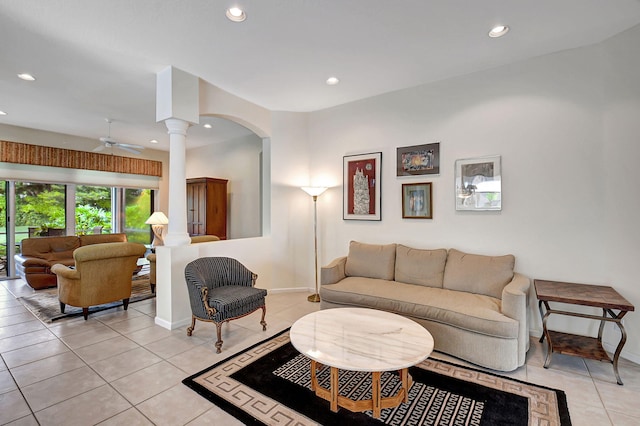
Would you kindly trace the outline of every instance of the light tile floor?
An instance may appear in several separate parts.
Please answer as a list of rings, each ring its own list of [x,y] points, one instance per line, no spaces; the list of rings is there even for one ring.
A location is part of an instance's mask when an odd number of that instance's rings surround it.
[[[262,332],[259,312],[227,324],[223,328],[223,352],[216,355],[214,346],[215,326],[198,321],[193,337],[187,337],[184,329],[169,331],[154,324],[155,302],[151,300],[131,304],[128,311],[114,310],[90,315],[89,320],[73,319],[44,325],[18,302],[15,297],[33,292],[22,280],[7,280],[0,283],[0,424],[25,425],[124,425],[240,425],[238,421],[182,384],[181,380],[246,347],[280,331],[305,314],[318,309],[318,304],[306,302],[306,293],[280,293],[267,295],[267,313],[268,331]],[[555,354],[549,370],[542,368],[544,348],[532,337],[526,365],[507,375],[518,379],[564,390],[567,395],[573,425],[640,425],[640,365],[621,359],[620,370],[625,386],[617,386],[610,364],[589,361]],[[463,364],[460,360],[435,352],[436,357]]]

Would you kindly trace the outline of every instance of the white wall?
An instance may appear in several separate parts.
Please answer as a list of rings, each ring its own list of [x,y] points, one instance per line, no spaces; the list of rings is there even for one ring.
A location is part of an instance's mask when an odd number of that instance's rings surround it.
[[[256,237],[261,235],[260,189],[261,181],[260,173],[261,165],[262,140],[254,134],[245,137],[190,150],[186,154],[186,178],[209,177],[220,178],[229,180],[227,188],[228,195],[227,218],[227,230],[229,239]]]
[[[271,239],[273,246],[273,279],[272,288],[313,287],[313,232],[312,199],[300,187],[310,185],[309,176],[309,166],[311,159],[309,145],[304,142],[308,139],[307,113],[274,112],[272,116],[271,162]]]
[[[606,169],[602,175],[605,185],[605,191],[601,201],[605,212],[603,225],[605,231],[604,240],[606,247],[605,280],[615,286],[630,301],[635,305],[636,311],[627,315],[624,320],[629,335],[626,347],[636,355],[635,361],[639,363],[640,343],[640,287],[638,281],[637,265],[640,260],[640,227],[637,222],[640,215],[640,199],[634,193],[640,158],[640,56],[637,51],[640,40],[640,25],[604,43],[605,86],[603,156]]]
[[[600,45],[553,54],[495,69],[388,94],[309,114],[309,139],[312,149],[311,175],[340,183],[342,179],[342,157],[347,154],[382,151],[382,222],[342,221],[342,186],[336,186],[319,198],[321,264],[347,253],[349,239],[377,243],[396,242],[422,248],[454,248],[480,254],[515,254],[517,271],[530,277],[597,284],[612,284],[635,305],[640,306],[640,299],[630,266],[639,255],[637,234],[632,237],[624,230],[637,227],[633,219],[638,209],[622,186],[634,183],[633,161],[638,158],[639,147],[630,148],[632,139],[638,135],[638,57],[631,61],[628,57],[640,40],[636,31]],[[495,154],[502,156],[503,208],[501,212],[456,212],[454,206],[454,161],[458,159]],[[396,147],[429,143],[441,140],[440,175],[403,178],[395,177]],[[433,220],[401,219],[401,183],[433,181]],[[570,331],[596,334],[596,322],[557,316],[550,320],[550,326]],[[640,359],[640,321],[631,314],[626,326],[630,336],[623,356]],[[532,289],[532,332],[537,335],[542,331]],[[615,47],[617,63],[605,72],[606,54]],[[610,80],[615,81],[615,90],[627,98],[604,94]],[[617,343],[618,334],[608,332],[605,339],[609,346]],[[621,244],[626,255],[607,262],[609,253],[618,253]],[[611,112],[604,115],[605,98]],[[637,87],[630,91],[628,87],[634,79]]]

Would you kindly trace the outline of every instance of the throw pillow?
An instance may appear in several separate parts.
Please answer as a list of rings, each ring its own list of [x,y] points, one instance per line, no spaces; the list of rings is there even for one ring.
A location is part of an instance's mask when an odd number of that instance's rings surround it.
[[[388,280],[394,280],[394,273],[396,249],[396,244],[381,245],[360,243],[361,242],[351,241],[345,267],[345,274],[348,276],[355,276]]]
[[[410,284],[414,284],[432,287],[442,288],[443,284],[444,270],[447,257],[447,249],[426,250],[422,249],[416,249],[399,244],[398,243],[396,251],[395,276],[396,281]]]
[[[501,300],[503,288],[513,279],[515,259],[514,255],[494,256],[486,256],[466,253],[450,248],[445,269],[443,287],[446,289],[463,291],[490,296]]]

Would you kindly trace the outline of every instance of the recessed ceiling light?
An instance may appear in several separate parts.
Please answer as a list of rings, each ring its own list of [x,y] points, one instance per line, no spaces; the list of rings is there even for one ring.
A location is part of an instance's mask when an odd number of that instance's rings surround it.
[[[226,10],[226,15],[228,19],[234,22],[242,22],[246,19],[246,15],[244,11],[238,7],[232,7]]]
[[[509,26],[503,25],[499,25],[494,27],[493,27],[488,34],[490,38],[496,38],[504,36],[509,30]]]
[[[16,75],[22,80],[29,81],[35,81],[36,79],[33,75],[26,73],[21,73]]]
[[[153,144],[157,144],[158,142],[157,140],[153,139],[149,141],[149,142]]]
[[[204,128],[211,129],[212,127],[212,125],[208,123],[207,123],[203,125]]]
[[[0,110],[0,115],[3,116],[4,116],[8,114],[4,111]]]
[[[330,77],[326,80],[326,84],[329,85],[336,85],[338,84],[340,80],[336,77]]]

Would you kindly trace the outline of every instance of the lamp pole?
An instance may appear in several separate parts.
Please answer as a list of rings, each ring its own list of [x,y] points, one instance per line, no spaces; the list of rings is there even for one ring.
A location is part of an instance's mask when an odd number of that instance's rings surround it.
[[[317,231],[317,201],[318,195],[313,195],[314,207],[314,252],[315,266],[314,270],[315,274],[315,294],[308,296],[308,301],[313,302],[320,302],[320,299],[318,287],[318,254]]]

